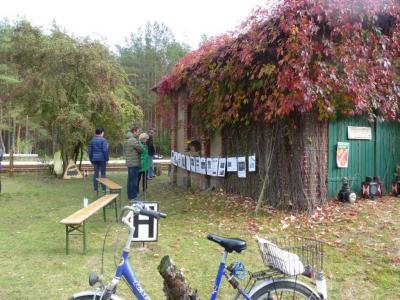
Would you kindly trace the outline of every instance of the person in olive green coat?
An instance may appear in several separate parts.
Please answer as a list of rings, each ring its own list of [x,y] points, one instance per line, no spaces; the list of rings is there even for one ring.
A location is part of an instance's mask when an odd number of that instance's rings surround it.
[[[149,138],[148,134],[147,133],[143,133],[139,135],[139,141],[142,147],[143,147],[143,151],[140,154],[140,161],[141,165],[138,178],[138,186],[139,188],[141,179],[143,179],[142,184],[142,189],[144,196],[147,190],[147,178],[150,167],[150,158],[148,152],[148,147],[146,143]]]
[[[126,139],[124,145],[124,156],[128,170],[127,186],[128,200],[133,201],[137,200],[138,188],[138,179],[140,168],[140,153],[143,152],[143,146],[139,142],[137,138],[140,133],[140,129],[137,127],[133,127],[130,132],[126,133]]]

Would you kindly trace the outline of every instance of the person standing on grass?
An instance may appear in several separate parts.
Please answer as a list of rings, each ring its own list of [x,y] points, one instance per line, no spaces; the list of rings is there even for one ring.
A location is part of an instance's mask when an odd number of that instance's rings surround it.
[[[106,178],[106,164],[109,159],[109,149],[107,140],[104,137],[104,129],[100,127],[95,129],[95,135],[90,142],[88,147],[88,151],[89,159],[94,168],[93,180],[93,184],[94,192],[98,193],[98,183],[96,179],[99,177],[99,173],[101,174],[101,178]],[[106,191],[106,186],[102,184],[102,189],[105,194]]]
[[[148,148],[148,153],[150,162],[150,166],[147,179],[148,178],[150,179],[154,177],[155,177],[154,167],[153,160],[155,153],[156,153],[154,144],[153,140],[153,136],[155,132],[155,128],[150,128],[148,131],[148,135],[149,137],[146,144],[147,144]]]
[[[143,148],[143,152],[140,153],[140,157],[141,165],[139,174],[138,179],[138,186],[139,188],[141,179],[143,179],[142,184],[142,191],[144,195],[146,195],[147,187],[147,183],[148,175],[150,167],[149,151],[148,150],[147,142],[149,138],[148,134],[144,133],[143,133],[139,135],[139,141],[141,144]]]
[[[124,144],[124,156],[128,170],[127,186],[128,200],[130,202],[137,200],[138,188],[138,177],[140,169],[140,153],[143,152],[143,146],[139,143],[138,138],[141,129],[135,126],[126,134],[126,140]]]

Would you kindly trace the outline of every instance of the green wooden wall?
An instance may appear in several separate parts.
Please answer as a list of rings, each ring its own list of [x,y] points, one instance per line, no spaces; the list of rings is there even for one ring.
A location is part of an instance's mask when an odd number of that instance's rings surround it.
[[[342,185],[342,177],[348,177],[352,189],[359,194],[361,193],[361,184],[365,179],[366,176],[379,176],[384,185],[383,189],[385,193],[391,191],[391,182],[394,178],[394,172],[396,164],[400,164],[400,123],[396,122],[381,122],[369,123],[365,117],[352,117],[354,118],[341,119],[330,122],[328,135],[329,139],[328,146],[328,195],[332,197],[336,196]],[[347,137],[347,126],[371,127],[372,136],[372,140],[349,140]],[[338,142],[350,142],[348,168],[338,168],[336,161],[336,148]]]

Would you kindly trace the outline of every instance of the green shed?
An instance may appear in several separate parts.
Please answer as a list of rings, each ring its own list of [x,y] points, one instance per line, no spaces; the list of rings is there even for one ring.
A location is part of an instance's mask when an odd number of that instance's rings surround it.
[[[345,118],[330,122],[328,135],[329,139],[328,144],[328,196],[332,197],[336,196],[342,185],[342,181],[343,177],[348,177],[351,188],[359,195],[361,192],[361,185],[366,176],[378,176],[383,184],[383,193],[390,193],[391,189],[391,183],[394,178],[394,172],[397,164],[400,164],[400,123],[395,121],[387,122],[368,122],[367,117],[361,116],[359,117]],[[349,143],[348,167],[339,169],[337,161],[337,149],[339,141]]]

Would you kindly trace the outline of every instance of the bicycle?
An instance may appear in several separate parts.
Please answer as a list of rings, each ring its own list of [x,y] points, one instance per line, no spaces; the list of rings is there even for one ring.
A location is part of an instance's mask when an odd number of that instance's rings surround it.
[[[307,239],[296,239],[296,243],[290,243],[290,247],[277,246],[283,242],[287,244],[288,239],[275,240],[274,243],[257,237],[260,253],[268,269],[254,273],[246,271],[242,262],[236,261],[228,266],[226,265],[228,254],[234,252],[240,253],[248,247],[244,240],[235,238],[227,238],[212,234],[208,234],[207,238],[224,248],[224,253],[217,272],[214,288],[210,300],[216,300],[217,298],[222,278],[226,278],[228,282],[237,292],[234,299],[258,300],[291,299],[305,299],[316,300],[327,299],[326,286],[317,283],[317,292],[305,283],[297,280],[298,276],[303,275],[311,278],[314,272],[319,269],[313,265],[318,265],[322,269],[323,248],[321,243],[315,240]],[[100,282],[100,286],[95,290],[76,293],[70,300],[123,300],[116,293],[118,284],[123,277],[126,281],[136,299],[143,300],[150,299],[142,287],[128,261],[129,252],[135,229],[133,222],[134,216],[139,214],[153,218],[165,218],[166,214],[146,209],[143,203],[135,203],[123,208],[121,212],[121,220],[129,229],[128,238],[122,251],[121,259],[113,279],[105,286],[100,277],[93,273],[89,274],[89,283],[91,287]],[[250,277],[245,288],[241,288],[238,279],[243,279],[248,273]],[[309,265],[303,265],[298,256],[313,264]]]

